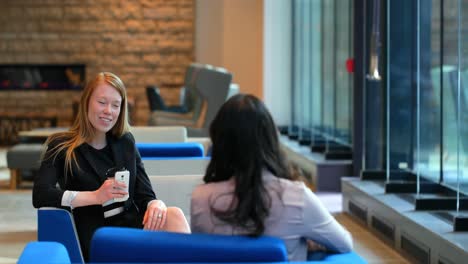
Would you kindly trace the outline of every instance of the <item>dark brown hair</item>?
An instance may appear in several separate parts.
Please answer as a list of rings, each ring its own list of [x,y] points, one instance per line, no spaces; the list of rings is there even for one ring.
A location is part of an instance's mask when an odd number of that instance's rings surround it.
[[[214,214],[220,219],[230,224],[244,228],[252,235],[259,236],[265,231],[264,220],[268,216],[271,200],[262,182],[262,170],[268,170],[277,177],[291,179],[291,175],[280,147],[277,128],[267,108],[259,99],[251,95],[239,94],[230,98],[221,108],[210,126],[210,137],[213,144],[212,157],[204,177],[205,183],[224,181],[234,177],[235,181],[234,199],[227,210],[217,210],[213,208]]]

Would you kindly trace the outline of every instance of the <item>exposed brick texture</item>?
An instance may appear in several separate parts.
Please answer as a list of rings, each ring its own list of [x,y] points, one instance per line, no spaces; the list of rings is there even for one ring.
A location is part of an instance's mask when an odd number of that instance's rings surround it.
[[[0,5],[0,64],[85,64],[88,78],[101,71],[110,71],[119,75],[127,86],[129,96],[135,98],[135,124],[143,125],[147,123],[149,112],[145,91],[145,87],[150,84],[160,85],[164,99],[170,103],[177,102],[184,75],[186,67],[194,60],[194,0],[13,0],[1,0]],[[46,92],[24,91],[22,92],[0,92],[0,112],[11,111],[28,111],[45,112],[56,111],[59,118],[59,125],[70,125],[72,117],[71,103],[80,95],[76,92],[62,92],[52,91]]]

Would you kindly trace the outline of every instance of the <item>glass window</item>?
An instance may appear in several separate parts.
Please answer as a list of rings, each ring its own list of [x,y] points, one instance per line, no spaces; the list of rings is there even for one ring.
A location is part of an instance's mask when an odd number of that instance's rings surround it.
[[[302,36],[301,31],[302,25],[301,0],[293,1],[292,15],[293,23],[293,33],[292,72],[292,88],[293,86],[292,95],[292,124],[289,129],[288,135],[292,138],[297,140],[298,134],[298,130],[301,125],[300,115],[302,110],[301,106],[301,58]]]
[[[415,170],[425,178],[435,182],[440,182],[441,168],[440,163],[441,144],[440,146],[441,134],[441,122],[442,118],[441,113],[442,98],[441,94],[442,90],[441,87],[445,87],[443,80],[445,70],[441,66],[441,31],[440,0],[435,0],[431,2],[427,1],[419,6],[420,10],[420,17],[419,21],[421,29],[419,35],[420,64],[419,79],[419,147],[415,147],[420,149],[415,157],[416,161]]]
[[[459,98],[459,108],[457,112],[460,116],[459,122],[460,126],[459,135],[460,140],[459,145],[460,154],[459,159],[460,168],[459,169],[459,175],[461,190],[466,194],[468,194],[468,34],[465,33],[468,28],[468,1],[461,1],[461,15],[462,21],[460,21],[460,29],[461,35],[459,36],[460,48],[460,79],[458,96]]]
[[[466,49],[468,45],[466,33],[463,33],[466,27],[468,10],[468,5],[467,1],[442,1],[443,7],[443,17],[442,21],[443,33],[443,40],[442,49],[443,53],[442,70],[441,76],[443,85],[442,90],[443,105],[442,110],[443,119],[442,126],[443,131],[442,144],[442,153],[443,183],[454,189],[458,189],[460,183],[461,191],[468,195],[468,190],[467,181],[464,176],[467,166],[466,142],[468,134],[467,133],[466,114],[464,113],[466,104],[466,82],[465,77],[468,64],[467,53]]]
[[[322,1],[322,51],[321,55],[322,61],[322,90],[323,98],[322,102],[323,116],[322,132],[326,137],[327,141],[332,136],[335,125],[335,79],[334,77],[336,72],[335,65],[335,29],[334,24],[335,20],[334,11],[334,7],[335,1]]]
[[[385,167],[385,158],[384,154],[385,148],[385,133],[384,129],[386,98],[384,93],[385,89],[384,81],[381,76],[385,77],[383,68],[385,55],[381,50],[383,34],[381,34],[384,23],[384,17],[382,14],[382,7],[379,0],[374,1],[364,1],[364,24],[362,29],[366,37],[361,47],[364,51],[363,64],[366,66],[364,70],[365,74],[363,92],[364,103],[363,112],[363,148],[364,158],[362,166],[364,170],[378,170],[382,171]]]
[[[320,134],[322,122],[322,93],[321,56],[322,43],[321,38],[322,34],[321,21],[322,20],[321,7],[322,1],[318,0],[312,0],[311,3],[311,54],[310,59],[311,65],[310,69],[311,83],[311,120],[313,140],[316,140]]]
[[[386,100],[388,107],[386,111],[387,127],[386,132],[388,136],[386,144],[388,148],[387,159],[387,168],[391,171],[409,171],[426,180],[442,184],[457,191],[458,186],[463,193],[468,194],[468,180],[464,177],[468,164],[466,149],[468,145],[468,120],[467,116],[468,72],[468,47],[466,34],[461,34],[468,23],[464,10],[468,11],[468,1],[456,0],[443,1],[439,0],[425,1],[413,1],[395,0],[387,2],[388,12],[387,59],[388,77],[386,81]]]
[[[350,24],[352,11],[352,1],[340,1],[339,5],[335,5],[336,33],[335,67],[336,107],[336,115],[335,140],[344,145],[351,146],[351,132],[352,100],[353,89],[352,80],[352,75],[346,71],[346,61],[352,57],[352,37],[353,23]]]
[[[320,145],[322,151],[330,145],[334,146],[338,143],[350,147],[351,143],[352,115],[352,75],[346,71],[346,60],[352,56],[352,1],[318,0],[294,0],[293,5],[293,96],[292,102],[293,114],[293,125],[290,129],[291,133],[296,126],[299,140],[303,143],[312,141],[313,146]]]

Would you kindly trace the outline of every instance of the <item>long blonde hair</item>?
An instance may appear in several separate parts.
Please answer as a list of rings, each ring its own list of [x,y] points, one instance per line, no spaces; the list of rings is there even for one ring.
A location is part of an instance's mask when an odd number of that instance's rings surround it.
[[[61,142],[51,149],[48,149],[44,159],[51,158],[55,159],[59,153],[66,150],[64,172],[66,176],[68,171],[72,172],[72,164],[74,163],[79,168],[74,150],[82,144],[91,140],[92,140],[95,135],[95,130],[88,118],[88,109],[91,96],[97,87],[103,83],[107,84],[115,88],[119,93],[122,99],[120,111],[117,121],[110,131],[113,136],[120,137],[130,130],[130,126],[128,122],[128,114],[126,88],[124,84],[119,77],[112,73],[108,72],[101,72],[87,84],[81,96],[77,117],[69,131],[56,133],[50,136],[45,143],[46,145],[57,140]]]

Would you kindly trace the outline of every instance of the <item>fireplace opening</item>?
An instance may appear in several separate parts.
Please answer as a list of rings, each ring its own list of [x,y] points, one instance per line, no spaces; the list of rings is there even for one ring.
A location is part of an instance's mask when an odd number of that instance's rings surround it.
[[[6,91],[41,90],[45,91],[50,90],[82,90],[85,80],[85,65],[79,64],[57,65],[43,65],[21,64],[4,64],[0,66],[0,91]]]

